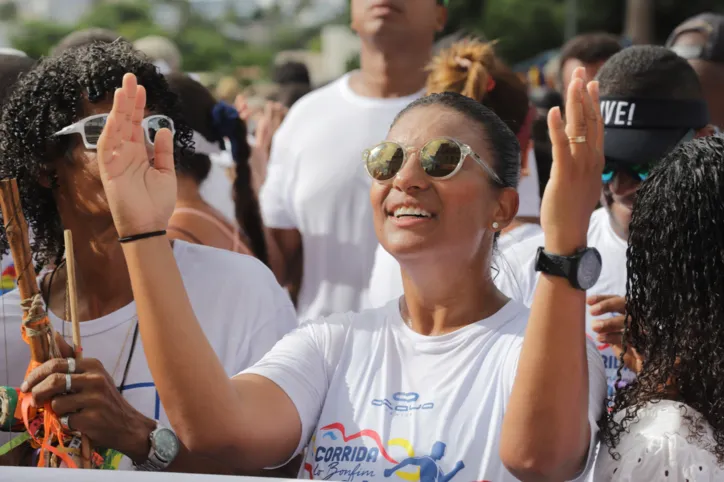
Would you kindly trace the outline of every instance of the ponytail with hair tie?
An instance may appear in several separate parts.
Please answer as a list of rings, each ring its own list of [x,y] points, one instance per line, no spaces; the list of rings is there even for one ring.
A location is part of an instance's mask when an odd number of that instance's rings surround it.
[[[235,107],[223,101],[219,101],[212,109],[212,121],[214,130],[218,133],[220,137],[229,139],[232,151],[232,156],[235,161],[240,158],[240,149],[238,137],[236,134],[240,120],[239,114]]]

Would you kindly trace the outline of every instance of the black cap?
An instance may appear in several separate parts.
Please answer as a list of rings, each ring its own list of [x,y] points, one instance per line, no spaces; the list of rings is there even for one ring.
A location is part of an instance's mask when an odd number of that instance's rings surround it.
[[[687,20],[675,29],[666,42],[666,46],[682,57],[688,59],[697,59],[715,62],[724,63],[724,15],[709,13],[703,13]],[[702,34],[706,40],[703,45],[676,45],[676,41],[681,34],[695,32]]]
[[[701,100],[648,99],[601,97],[601,112],[604,123],[604,152],[607,160],[625,164],[635,164],[658,161],[681,142],[693,137],[694,132],[708,124],[708,112],[706,103]]]

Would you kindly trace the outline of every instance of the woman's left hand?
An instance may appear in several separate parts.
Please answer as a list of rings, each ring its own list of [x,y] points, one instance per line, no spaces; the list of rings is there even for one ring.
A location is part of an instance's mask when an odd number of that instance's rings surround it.
[[[122,237],[166,229],[176,201],[176,180],[174,164],[174,147],[173,136],[170,130],[162,129],[158,131],[152,148],[147,145],[142,123],[145,116],[146,94],[144,87],[138,85],[134,74],[125,74],[122,87],[115,92],[113,106],[98,143],[98,162],[102,180],[118,234]],[[153,162],[149,156],[150,150]]]
[[[573,80],[569,86],[566,99],[566,118],[564,123],[559,108],[550,109],[548,123],[552,147],[553,161],[550,178],[541,205],[541,222],[545,235],[546,250],[555,254],[570,255],[580,248],[585,248],[590,217],[599,199],[602,185],[601,175],[604,167],[603,140],[604,136],[597,81],[585,83],[585,69],[580,68],[575,71]]]
[[[71,374],[71,392],[66,394],[66,374],[68,374],[68,357],[73,357],[73,349],[58,335],[57,340],[61,353],[67,358],[56,358],[48,361],[30,373],[21,387],[23,392],[31,392],[34,406],[40,406],[50,400],[53,411],[60,417],[68,414],[68,427],[88,436],[93,445],[115,449],[141,464],[147,459],[150,448],[149,435],[156,428],[156,423],[135,410],[122,396],[100,361],[90,358],[77,361],[75,373]]]

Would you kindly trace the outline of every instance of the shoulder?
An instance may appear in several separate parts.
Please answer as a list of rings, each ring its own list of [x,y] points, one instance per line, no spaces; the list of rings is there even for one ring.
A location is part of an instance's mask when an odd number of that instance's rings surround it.
[[[343,336],[343,337],[352,336],[357,337],[361,334],[371,334],[384,330],[392,321],[394,314],[394,310],[397,302],[393,301],[382,307],[364,310],[359,312],[336,313],[331,315],[302,323],[301,326],[309,330],[336,337]]]
[[[242,303],[257,305],[281,298],[288,298],[269,268],[256,258],[226,250],[175,240],[174,251],[177,262],[190,297],[194,298],[194,289],[205,293],[214,292],[217,301],[226,301],[234,306]]]
[[[309,93],[297,101],[290,109],[285,118],[280,130],[303,123],[305,125],[309,124],[309,115],[314,114],[318,115],[321,109],[332,101],[338,98],[341,94],[341,83],[346,81],[346,76],[344,76],[332,82]]]
[[[682,480],[712,481],[724,479],[724,469],[718,465],[714,454],[707,449],[716,445],[710,426],[704,420],[700,431],[692,431],[692,420],[696,420],[701,416],[695,410],[682,403],[664,400],[656,403],[649,403],[638,411],[637,418],[621,436],[620,444],[613,451],[621,456],[618,460],[614,459],[605,447],[602,448],[596,468],[596,480],[608,481],[639,480]],[[615,417],[620,421],[626,413],[618,413]]]

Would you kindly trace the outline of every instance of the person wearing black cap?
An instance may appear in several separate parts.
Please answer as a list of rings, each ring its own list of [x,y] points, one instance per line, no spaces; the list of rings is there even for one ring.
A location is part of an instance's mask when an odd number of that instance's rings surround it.
[[[604,151],[606,159],[601,200],[602,207],[593,213],[588,234],[588,245],[598,249],[603,259],[602,271],[598,282],[588,291],[590,310],[587,320],[587,336],[596,340],[603,359],[609,386],[609,395],[613,394],[619,363],[617,353],[623,327],[623,297],[626,291],[626,255],[629,225],[636,192],[652,167],[677,145],[697,137],[712,134],[702,90],[696,74],[686,61],[666,48],[658,46],[636,46],[622,50],[603,65],[597,76],[600,86],[602,115],[604,122]],[[542,235],[524,241],[506,250],[501,261],[498,286],[510,297],[530,305],[538,278],[538,249],[544,242]],[[624,380],[633,380],[634,374],[624,368]]]
[[[687,20],[674,30],[667,41],[666,46],[687,60],[696,72],[702,85],[710,114],[712,123],[719,129],[724,129],[724,91],[722,87],[724,83],[724,15],[709,13],[703,13]]]

